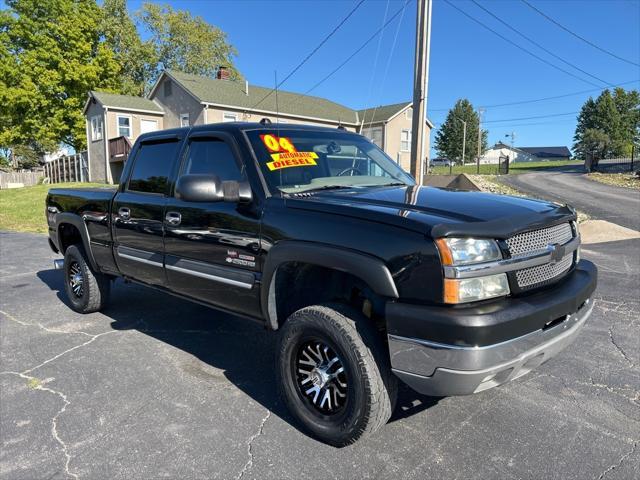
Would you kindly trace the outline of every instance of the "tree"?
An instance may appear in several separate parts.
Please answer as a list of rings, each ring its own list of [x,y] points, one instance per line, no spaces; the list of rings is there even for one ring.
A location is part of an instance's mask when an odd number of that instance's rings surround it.
[[[592,128],[587,128],[582,136],[580,148],[584,153],[593,155],[595,159],[601,159],[605,157],[611,145],[611,139],[604,131]]]
[[[588,149],[594,145],[594,138],[602,139],[607,138],[604,148],[598,151],[602,158],[609,157],[625,156],[630,154],[633,143],[638,141],[640,130],[640,94],[637,90],[626,91],[622,88],[615,88],[613,94],[608,89],[603,91],[595,101],[591,97],[584,103],[578,116],[573,145],[574,155],[579,158],[586,158],[587,153],[593,153]],[[600,132],[597,136],[594,131]]]
[[[155,78],[157,70],[158,61],[154,47],[151,42],[142,42],[136,26],[129,14],[126,7],[126,0],[105,0],[102,7],[103,13],[101,25],[101,31],[104,36],[106,45],[110,48],[120,68],[120,80],[119,93],[141,96],[145,94],[147,88]]]
[[[7,9],[0,11],[0,119],[2,123],[0,130],[0,145],[30,145],[39,152],[56,149],[61,142],[80,150],[86,145],[85,122],[82,113],[82,108],[89,90],[98,88],[117,92],[119,67],[112,53],[100,39],[99,30],[101,11],[94,0],[5,0]]]
[[[164,69],[174,69],[189,73],[210,76],[215,75],[219,67],[223,66],[228,68],[232,77],[240,76],[233,63],[233,57],[237,55],[235,48],[228,43],[224,32],[217,27],[209,24],[199,16],[193,17],[188,11],[174,10],[170,6],[145,3],[137,16],[151,35],[150,41],[154,48],[159,70]]]
[[[466,140],[464,160],[466,162],[472,161],[477,157],[478,145],[478,139],[479,117],[472,105],[467,99],[459,99],[451,110],[449,111],[446,119],[437,132],[435,138],[435,145],[438,155],[453,160],[462,160],[463,140],[464,126],[462,121],[466,122]],[[481,136],[481,154],[487,150],[488,144],[487,140],[488,132],[483,130]]]

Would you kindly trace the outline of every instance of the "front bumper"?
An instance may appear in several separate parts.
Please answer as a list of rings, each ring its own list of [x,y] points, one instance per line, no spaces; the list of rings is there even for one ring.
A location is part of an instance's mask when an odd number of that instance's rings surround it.
[[[407,312],[414,317],[411,322],[398,321],[402,308],[387,305],[390,355],[393,372],[417,392],[435,396],[464,395],[483,391],[522,376],[554,356],[574,340],[593,310],[592,295],[596,285],[597,270],[591,262],[582,261],[573,273],[552,289],[531,296],[503,300],[499,307],[485,311],[483,307],[467,309],[449,309],[448,315],[454,315],[448,330],[439,319],[440,307],[421,307],[423,324],[421,331],[432,331],[433,335],[404,335],[397,331],[416,321],[417,306],[409,306]],[[519,331],[524,323],[530,330],[504,339],[504,331]]]

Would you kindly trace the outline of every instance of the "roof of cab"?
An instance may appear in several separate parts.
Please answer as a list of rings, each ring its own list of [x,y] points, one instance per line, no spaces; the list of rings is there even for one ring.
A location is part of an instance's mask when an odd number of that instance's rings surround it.
[[[169,138],[173,136],[180,137],[185,135],[190,132],[225,131],[255,130],[256,129],[277,131],[285,129],[288,130],[298,130],[356,134],[353,132],[333,127],[328,127],[304,124],[279,124],[274,123],[268,124],[262,124],[258,122],[221,122],[195,126],[174,128],[172,129],[160,130],[143,134],[139,138],[140,141]]]

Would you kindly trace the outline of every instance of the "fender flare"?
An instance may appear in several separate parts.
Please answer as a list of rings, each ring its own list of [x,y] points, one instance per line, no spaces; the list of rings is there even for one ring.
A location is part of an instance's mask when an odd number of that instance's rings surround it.
[[[357,277],[367,284],[376,294],[394,299],[399,297],[397,289],[389,270],[382,260],[370,255],[346,249],[310,242],[284,240],[273,246],[269,251],[263,269],[261,295],[261,309],[269,327],[273,330],[278,330],[278,322],[276,306],[275,278],[279,267],[285,263],[292,262],[299,262],[316,265],[348,273]]]
[[[86,252],[90,265],[95,271],[99,271],[99,269],[92,252],[89,236],[86,224],[82,218],[79,215],[67,212],[57,213],[56,220],[55,218],[57,239],[59,251],[62,252],[62,242],[60,226],[63,224],[70,224],[77,228],[80,234],[85,252]]]

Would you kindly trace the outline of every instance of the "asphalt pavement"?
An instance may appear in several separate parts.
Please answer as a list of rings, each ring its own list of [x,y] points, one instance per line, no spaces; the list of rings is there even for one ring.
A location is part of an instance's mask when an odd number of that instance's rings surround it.
[[[583,170],[582,166],[569,166],[531,173],[501,176],[501,181],[523,192],[535,197],[569,204],[592,217],[608,221],[637,231],[640,230],[640,191],[627,188],[613,186],[590,180]]]
[[[498,388],[468,397],[429,398],[403,387],[393,420],[375,436],[344,449],[336,449],[313,440],[300,432],[276,395],[274,368],[275,336],[258,325],[136,285],[115,284],[110,305],[102,314],[78,315],[65,304],[61,272],[52,269],[53,255],[44,236],[0,232],[0,479],[297,479],[423,478],[622,479],[640,478],[640,294],[640,240],[586,245],[583,254],[601,268],[594,313],[578,339],[558,356],[522,378]]]

